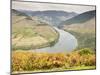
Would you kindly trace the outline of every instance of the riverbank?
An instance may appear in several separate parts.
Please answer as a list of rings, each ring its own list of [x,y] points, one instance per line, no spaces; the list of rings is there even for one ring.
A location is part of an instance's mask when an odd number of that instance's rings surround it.
[[[67,28],[64,29],[65,31],[70,33],[76,37],[78,42],[78,45],[77,49],[86,48],[84,47],[90,48],[94,50],[95,50],[96,46],[96,36],[94,35],[96,35],[95,31],[93,31],[89,29],[88,30],[87,32],[84,28],[83,32],[81,29],[78,29],[77,31],[73,29],[72,30],[68,30]]]
[[[32,26],[28,26],[28,28],[23,26],[22,27],[18,27],[21,25],[18,26],[17,24],[13,29],[14,29],[12,36],[12,49],[15,50],[21,50],[19,49],[24,50],[29,50],[33,49],[42,48],[50,46],[52,46],[58,41],[59,37],[59,33],[54,29],[48,25],[42,25]]]
[[[77,49],[86,48],[84,47],[89,48],[90,48],[94,50],[96,50],[96,25],[95,20],[96,22],[95,17],[94,15],[94,17],[86,21],[81,23],[79,21],[81,20],[76,20],[80,23],[75,23],[74,25],[74,23],[70,25],[67,25],[67,24],[62,27],[63,31],[64,29],[65,31],[70,33],[76,37],[78,41],[78,45]]]
[[[64,53],[65,51],[65,53],[73,51],[78,45],[77,39],[72,35],[69,33],[56,27],[51,27],[54,28],[59,34],[59,38],[57,42],[52,46],[38,49],[35,50],[35,52],[41,52],[54,53]]]

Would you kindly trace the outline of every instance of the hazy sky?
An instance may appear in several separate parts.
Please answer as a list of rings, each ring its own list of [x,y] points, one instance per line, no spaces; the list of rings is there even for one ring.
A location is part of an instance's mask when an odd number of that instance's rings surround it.
[[[88,6],[74,5],[69,5],[65,4],[67,5],[63,4],[55,4],[47,3],[43,3],[29,2],[23,2],[13,1],[12,4],[12,8],[15,9],[20,9],[27,10],[38,11],[51,10],[61,10],[69,12],[72,12],[81,13],[92,10],[95,10],[95,6]]]

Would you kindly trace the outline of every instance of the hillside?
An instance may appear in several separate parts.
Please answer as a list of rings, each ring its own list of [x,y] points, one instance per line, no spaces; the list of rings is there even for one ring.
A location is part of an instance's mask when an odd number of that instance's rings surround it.
[[[52,46],[50,45],[53,44],[57,41],[58,37],[58,34],[52,27],[45,23],[40,21],[35,17],[30,18],[32,17],[26,15],[26,14],[16,10],[12,10],[12,46],[14,50],[21,50],[19,49],[23,50],[27,50],[39,48],[48,46]]]
[[[24,12],[29,15],[33,17],[37,17],[43,22],[50,24],[50,25],[59,26],[59,25],[61,22],[71,18],[77,15],[77,13],[73,12],[69,12],[61,11],[53,10],[39,11],[28,11],[24,10],[20,10],[18,11]]]
[[[95,33],[95,17],[94,17],[89,20],[83,23],[74,24],[68,25],[66,25],[62,28],[69,30],[79,31],[81,33]]]
[[[91,49],[95,50],[95,46],[96,42],[95,44],[96,38],[95,34],[96,36],[95,32],[96,34],[95,30],[96,31],[95,29],[96,27],[95,23],[96,25],[95,20],[95,11],[88,11],[90,12],[86,12],[77,16],[73,18],[68,20],[67,22],[66,20],[66,24],[65,22],[62,28],[63,29],[68,32],[69,32],[75,36],[78,40],[78,46],[79,50],[81,48],[93,48]]]
[[[83,23],[89,20],[95,16],[96,14],[96,10],[91,10],[93,11],[88,11],[78,15],[72,18],[62,22],[61,25],[68,25],[80,23]]]

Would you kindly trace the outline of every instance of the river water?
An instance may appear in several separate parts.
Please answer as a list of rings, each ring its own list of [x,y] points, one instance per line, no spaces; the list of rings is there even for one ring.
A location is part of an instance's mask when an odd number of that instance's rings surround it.
[[[39,49],[36,49],[35,52],[41,52],[54,53],[65,53],[73,51],[78,45],[77,40],[73,35],[63,30],[56,28],[58,27],[53,27],[59,32],[59,39],[57,43],[53,46],[51,47],[47,47]]]

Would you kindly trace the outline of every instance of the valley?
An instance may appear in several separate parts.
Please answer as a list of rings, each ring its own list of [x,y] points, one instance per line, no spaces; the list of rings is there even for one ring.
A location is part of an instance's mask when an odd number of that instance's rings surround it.
[[[49,6],[44,3],[41,5],[43,3],[19,2],[15,1],[13,2],[12,15],[12,33],[11,31],[12,37],[11,36],[12,44],[12,58],[11,62],[12,74],[32,73],[43,72],[65,71],[70,71],[75,70],[73,71],[82,70],[92,70],[96,69],[96,11],[95,9],[93,10],[88,9],[88,12],[85,8],[84,11],[84,12],[79,10],[82,10],[81,7],[87,8],[95,8],[91,6],[84,6],[68,5],[64,6],[61,10],[54,4],[50,4]],[[70,9],[72,6],[74,10]],[[78,7],[80,9],[75,9]]]
[[[78,49],[84,48],[87,47],[85,48],[90,48],[94,50],[95,50],[95,46],[96,42],[95,43],[96,39],[96,35],[95,37],[96,33],[95,35],[96,32],[95,27],[96,29],[95,23],[96,25],[95,20],[95,11],[88,11],[90,12],[86,12],[73,18],[68,20],[69,21],[66,21],[62,28],[63,29],[68,32],[69,32],[74,35],[77,39],[78,41],[78,46],[79,44]],[[88,14],[92,14],[92,17],[91,15],[89,16],[84,17],[85,13],[87,15]],[[72,19],[72,23],[70,23],[71,21]],[[87,20],[85,20],[86,17]],[[80,20],[81,17],[81,22]],[[83,17],[85,18],[82,18]]]
[[[23,15],[21,15],[21,13],[17,11],[16,14],[18,15],[15,15],[11,18],[15,21],[12,21],[12,44],[13,50],[29,50],[39,48],[50,46],[54,45],[52,44],[55,43],[56,43],[58,39],[59,35],[59,33],[49,25],[48,24],[33,20],[33,17],[32,20],[29,16]]]

